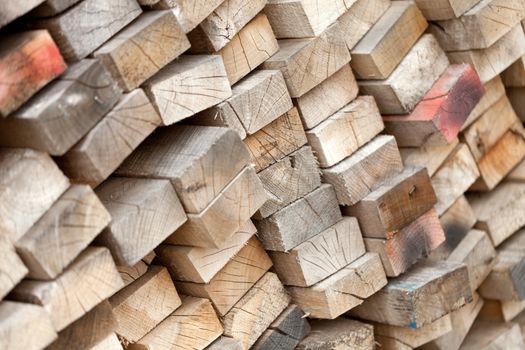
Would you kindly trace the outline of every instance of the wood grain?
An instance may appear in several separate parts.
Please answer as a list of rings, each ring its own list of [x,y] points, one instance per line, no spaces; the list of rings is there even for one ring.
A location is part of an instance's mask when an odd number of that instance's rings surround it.
[[[2,235],[0,238],[0,251],[1,255],[0,274],[0,297],[3,298],[25,277],[28,272],[28,270],[21,259],[17,254],[13,245],[10,241],[8,235]]]
[[[330,350],[338,347],[359,350],[366,350],[373,349],[375,344],[372,326],[355,320],[351,320],[344,318],[339,318],[335,320],[316,320],[311,322],[312,330],[308,336],[298,345],[297,350],[304,350],[315,349],[322,350]]]

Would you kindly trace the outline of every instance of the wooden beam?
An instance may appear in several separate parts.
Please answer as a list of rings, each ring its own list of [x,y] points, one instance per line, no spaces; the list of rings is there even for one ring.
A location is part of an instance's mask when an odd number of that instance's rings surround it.
[[[525,348],[525,343],[521,333],[520,326],[516,323],[498,323],[494,322],[477,320],[472,327],[469,333],[463,343],[461,349],[468,350],[474,350],[484,348],[488,349],[492,348],[509,349],[520,349]]]
[[[49,314],[56,330],[61,331],[105,299],[112,295],[122,287],[123,283],[117,270],[110,253],[106,248],[98,247],[89,247],[54,281],[42,281],[26,280],[21,282],[10,294],[11,299],[41,305]]]
[[[105,42],[140,15],[142,11],[136,0],[125,0],[118,4],[108,3],[103,0],[86,0],[73,7],[57,16],[52,17],[35,21],[30,25],[36,28],[43,28],[48,30],[55,40],[62,54],[66,60],[76,62],[86,57]]]
[[[280,50],[279,45],[276,40],[271,26],[265,14],[261,13],[252,20],[237,33],[228,44],[217,52],[222,56],[229,81],[232,86],[237,82]],[[274,69],[278,68],[267,67],[263,66],[263,68]]]
[[[418,147],[424,145],[445,145],[451,143],[457,137],[461,127],[485,92],[483,85],[475,71],[468,65],[451,65],[440,77],[408,116],[393,115],[383,117],[386,132],[395,136],[400,147]]]
[[[358,91],[358,86],[349,64],[342,67],[342,68],[305,94],[299,98],[295,98],[294,102],[300,113],[303,124],[306,130],[311,129],[338,111],[357,97]]]
[[[382,184],[382,182],[402,171],[403,165],[396,142],[394,137],[386,135],[380,135],[358,150],[351,156],[330,168],[323,169],[322,178],[324,182],[329,183],[333,185],[340,205],[353,205],[357,203]]]
[[[428,264],[423,263],[397,278],[390,280],[387,286],[369,298],[362,304],[351,311],[352,315],[364,319],[395,326],[418,328],[430,323],[472,301],[472,294],[468,280],[468,274],[467,267],[463,264],[442,261]],[[436,290],[441,291],[436,294]]]
[[[482,115],[501,98],[505,95],[505,88],[499,75],[494,78],[484,83],[485,93],[474,109],[471,112],[469,116],[461,128],[462,132],[466,129]]]
[[[429,255],[431,251],[435,249],[445,241],[445,236],[436,211],[431,209],[398,231],[393,237],[388,239],[370,238],[363,238],[367,251],[376,253],[380,256],[385,272],[388,277],[395,277],[405,272],[414,264],[419,260]]]
[[[205,350],[243,350],[242,344],[240,340],[228,337],[222,336],[212,343],[212,344],[205,348]]]
[[[43,349],[57,338],[57,335],[49,316],[43,308],[35,305],[20,303],[5,300],[0,303],[0,347],[7,349]]]
[[[110,176],[118,167],[147,136],[152,133],[161,122],[160,117],[141,88],[122,96],[120,102],[76,144],[61,157],[57,159],[60,167],[73,182],[86,183],[93,187],[97,186]]]
[[[164,125],[170,125],[193,115],[227,99],[232,95],[225,68],[222,59],[217,55],[183,55],[167,65],[142,85],[144,90],[158,111]]]
[[[242,129],[238,131],[243,140],[247,134],[251,135],[267,125],[292,108],[293,105],[287,90],[286,84],[281,72],[277,70],[259,70],[254,72],[234,85],[232,89],[232,96],[225,101],[200,113],[192,123],[197,123],[201,125],[219,125],[238,129],[239,122]]]
[[[47,348],[50,350],[65,350],[70,349],[72,343],[81,348],[90,349],[109,335],[112,334],[117,327],[117,321],[113,313],[112,307],[108,301],[102,301],[90,311],[60,332],[57,339]]]
[[[245,246],[250,238],[256,233],[256,229],[251,220],[248,220],[222,245],[218,248],[209,248],[185,246],[179,246],[163,244],[157,247],[155,251],[163,265],[167,267],[170,273],[175,280],[199,283],[209,283],[212,278]]]
[[[511,88],[507,88],[507,95],[512,104],[513,108],[519,117],[522,122],[525,121],[525,103],[520,98],[525,91],[525,88],[519,87],[520,88],[512,87]]]
[[[146,273],[148,269],[148,265],[142,259],[134,265],[130,266],[117,266],[120,275],[124,283],[124,286],[127,286],[142,276]]]
[[[525,310],[525,300],[509,300],[505,301],[501,300],[495,300],[485,299],[483,307],[480,312],[479,317],[480,320],[494,321],[501,322],[509,322],[513,321],[513,319],[518,317],[521,312]]]
[[[118,325],[115,331],[124,344],[136,342],[144,336],[178,308],[181,304],[181,300],[166,268],[158,266],[151,266],[147,273],[114,295],[109,299]]]
[[[322,350],[328,350],[340,347],[344,349],[366,350],[375,348],[375,343],[372,326],[355,320],[351,320],[343,318],[339,318],[335,320],[316,320],[311,322],[312,330],[308,336],[300,343],[296,349],[301,350],[315,349]]]
[[[311,330],[309,323],[306,318],[307,315],[296,305],[291,304],[284,310],[262,335],[252,347],[253,350],[274,349],[280,347],[294,349],[298,344]]]
[[[295,247],[304,241],[314,236],[342,219],[332,185],[324,184],[310,193],[278,211],[269,217],[262,220],[255,220],[255,224],[258,230],[258,236],[262,240],[264,247],[268,250],[285,252]],[[301,227],[301,230],[297,231],[297,227]]]
[[[459,18],[443,21],[439,21],[434,25],[430,25],[430,32],[434,34],[443,48],[447,51],[457,51],[488,48],[514,27],[520,24],[521,20],[525,17],[525,4],[517,0],[482,0]]]
[[[49,34],[46,30],[34,30],[5,36],[0,51],[0,69],[3,73],[0,82],[4,86],[0,93],[0,117],[6,117],[21,106],[37,92],[60,74],[66,69],[66,65],[57,46]],[[5,9],[0,11],[4,15]],[[0,17],[0,23],[3,21]]]
[[[487,82],[497,76],[518,59],[525,54],[525,37],[521,24],[518,24],[510,31],[489,47],[485,49],[480,49],[461,51],[448,52],[447,55],[452,63],[469,63],[477,72],[482,82]]]
[[[343,219],[325,230],[300,244],[288,252],[269,252],[271,258],[273,262],[275,270],[283,284],[288,285],[302,287],[308,287],[321,281],[354,261],[361,256],[365,254],[365,248],[357,220],[356,218],[344,217]]]
[[[24,264],[20,257],[18,256],[12,243],[7,235],[0,235],[0,255],[1,259],[0,268],[0,298],[4,298],[26,275],[28,273],[28,269]]]
[[[510,66],[501,74],[501,78],[506,88],[507,87],[525,87],[525,56],[523,56],[517,60]]]
[[[525,281],[523,277],[525,274],[525,230],[521,230],[514,234],[497,249],[497,258],[496,263],[488,276],[483,282],[479,290],[482,297],[489,299],[509,301],[525,300]]]
[[[404,114],[409,113],[424,96],[432,86],[437,79],[444,73],[449,64],[447,57],[436,40],[432,35],[424,34],[417,42],[387,79],[374,81],[358,81],[361,94],[374,96],[382,114]]]
[[[449,144],[441,146],[422,145],[421,147],[405,147],[399,149],[403,162],[406,166],[415,166],[426,167],[431,178],[456,148],[459,142],[460,141],[456,138]]]
[[[321,185],[320,172],[317,159],[309,146],[304,146],[295,152],[273,164],[267,168],[258,173],[260,179],[267,194],[268,199],[255,215],[254,218],[259,220],[268,217],[288,205],[309,193]]]
[[[69,181],[60,171],[49,155],[29,149],[18,149],[0,148],[0,195],[0,230],[14,242],[21,238],[30,228],[52,205],[69,186]]]
[[[525,161],[522,161],[509,173],[505,179],[505,181],[514,182],[525,182]]]
[[[234,306],[256,283],[272,266],[272,262],[259,241],[256,237],[252,237],[238,253],[234,255],[228,263],[206,284],[178,281],[174,282],[178,291],[182,294],[205,298],[209,299],[212,303],[220,316],[225,316]]]
[[[111,216],[91,188],[85,185],[73,185],[63,193],[44,215],[14,244],[18,253],[29,270],[27,277],[31,279],[48,280],[56,278],[93,240],[110,222]]]
[[[380,186],[355,205],[350,207],[344,207],[343,212],[349,216],[355,216],[360,222],[360,226],[364,237],[379,238],[391,238],[401,229],[432,208],[437,201],[427,170],[424,168],[406,168],[403,172],[387,180]]]
[[[259,172],[264,169],[297,150],[307,143],[307,139],[296,107],[292,109],[285,113],[269,124],[254,134],[247,137],[244,142],[250,154],[251,162],[255,164],[256,171]]]
[[[416,4],[421,10],[427,19],[432,21],[443,20],[451,19],[459,17],[469,10],[481,0],[415,0]]]
[[[386,12],[351,51],[352,59],[351,65],[358,79],[387,79],[388,77],[424,32],[428,25],[427,21],[415,3],[407,1],[395,1]]]
[[[145,336],[137,342],[129,345],[126,349],[135,350],[148,350],[179,347],[183,348],[200,349],[204,349],[222,334],[223,328],[209,300],[187,296],[182,296],[182,305]]]
[[[25,14],[45,1],[43,0],[31,0],[21,3],[11,0],[3,2],[0,6],[0,27],[2,27],[21,16]]]
[[[249,166],[241,171],[217,196],[200,214],[188,214],[188,220],[172,235],[165,242],[169,244],[197,246],[202,247],[217,248],[224,244],[239,228],[245,222],[263,205],[267,198],[263,186],[255,172],[253,167]]]
[[[307,138],[318,158],[320,167],[327,168],[332,166],[351,155],[359,148],[363,146],[371,140],[385,128],[376,104],[374,98],[370,96],[360,96],[352,102],[341,109],[312,129],[305,132]]]
[[[525,185],[520,183],[503,183],[496,187],[493,191],[485,193],[470,193],[467,198],[476,216],[478,221],[475,227],[488,233],[492,240],[495,246],[499,245],[525,224],[525,218],[522,214],[525,207]]]
[[[117,264],[130,266],[135,264],[170,235],[186,221],[186,216],[174,190],[169,181],[157,179],[140,179],[117,177],[112,177],[97,188],[96,192],[100,199],[111,215],[112,221],[97,239],[97,243],[107,246],[110,250]]]
[[[445,162],[432,177],[432,185],[436,194],[438,201],[435,207],[440,215],[444,213],[459,197],[463,195],[479,176],[479,171],[476,163],[471,154],[467,145],[460,143]]]
[[[105,338],[97,344],[90,349],[91,350],[123,350],[122,344],[120,342],[116,334],[115,333],[111,333],[110,335]]]
[[[55,156],[62,155],[82,138],[118,101],[121,95],[120,91],[110,75],[98,61],[93,59],[86,59],[72,66],[54,82],[46,87],[8,118],[0,118],[0,145],[11,147],[25,147],[41,150]]]
[[[31,12],[29,16],[40,17],[50,17],[58,14],[62,12],[71,7],[81,0],[45,0],[45,2],[40,5]]]
[[[343,33],[336,31],[330,32],[330,27],[326,32],[315,38],[305,39],[291,39],[279,40],[279,51],[264,62],[263,68],[268,69],[280,69],[286,81],[291,97],[296,98],[300,97],[329,77],[350,62],[350,53],[345,43]]]
[[[249,154],[236,133],[230,130],[223,128],[176,125],[167,128],[163,128],[147,139],[128,157],[115,173],[121,176],[170,179],[187,213],[198,213],[208,206],[211,202],[250,161]]]
[[[190,43],[177,21],[175,11],[150,11],[142,14],[137,19],[95,51],[93,55],[103,63],[123,90],[128,92],[136,88],[185,51],[190,47]]]
[[[248,291],[222,319],[224,327],[224,335],[241,341],[243,349],[247,349],[255,343],[257,339],[287,307],[290,302],[290,298],[278,278],[274,273],[268,272]]]

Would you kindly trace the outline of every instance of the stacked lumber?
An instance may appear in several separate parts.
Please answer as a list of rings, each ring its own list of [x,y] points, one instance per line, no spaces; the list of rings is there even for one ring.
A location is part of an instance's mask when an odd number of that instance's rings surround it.
[[[123,0],[116,2],[101,0],[5,0],[0,6],[0,173],[0,347],[4,349],[336,349],[525,349],[525,103],[525,2],[518,0],[329,0]]]

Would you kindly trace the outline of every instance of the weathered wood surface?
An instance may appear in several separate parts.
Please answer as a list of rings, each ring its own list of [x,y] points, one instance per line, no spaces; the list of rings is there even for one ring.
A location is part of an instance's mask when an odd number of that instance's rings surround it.
[[[330,276],[354,261],[365,253],[365,248],[358,222],[355,218],[345,217],[343,219],[332,226],[295,247],[288,252],[269,252],[275,270],[283,284],[301,287],[308,287]]]
[[[440,215],[444,213],[459,197],[463,195],[479,176],[479,171],[476,163],[467,145],[460,143],[451,154],[442,166],[436,172],[432,177],[432,185],[436,194],[438,201],[435,207]]]
[[[184,245],[217,248],[224,244],[239,228],[243,224],[264,204],[267,198],[264,188],[253,167],[249,166],[243,169],[217,196],[200,214],[187,214],[188,220],[172,235],[166,241],[166,243],[180,245]]]
[[[386,79],[397,66],[427,28],[428,24],[422,13],[418,8],[415,3],[408,1],[395,1],[386,12],[351,51],[352,59],[351,65],[358,79]]]
[[[501,74],[501,79],[506,87],[525,87],[525,57],[523,56],[517,60],[510,66]]]
[[[379,238],[392,238],[401,229],[409,224],[417,218],[428,211],[433,208],[437,201],[427,170],[424,168],[406,168],[403,172],[393,177],[388,179],[380,186],[369,194],[359,202],[353,206],[344,208],[343,211],[345,215],[357,217],[360,222],[360,226],[364,237]]]
[[[208,283],[247,243],[250,238],[256,233],[256,228],[250,220],[245,223],[222,245],[218,248],[209,248],[185,246],[179,246],[164,244],[157,247],[155,251],[163,265],[166,266],[175,280],[199,283]]]
[[[194,29],[188,33],[188,37],[192,45],[192,50],[200,51],[213,52],[218,51],[228,44],[239,31],[265,7],[267,0],[225,0],[205,19]]]
[[[387,179],[402,171],[403,165],[394,136],[380,135],[358,150],[351,156],[330,168],[322,169],[323,174],[322,178],[324,182],[332,184],[336,193],[337,198],[340,205],[354,205],[378,187]]]
[[[385,272],[388,277],[395,277],[405,272],[414,264],[419,260],[426,257],[435,249],[445,241],[445,235],[437,214],[436,209],[431,209],[401,229],[392,237],[388,239],[368,238],[363,238],[367,251],[376,253],[380,256]]]
[[[86,183],[93,187],[97,186],[110,176],[118,167],[147,136],[152,133],[161,122],[160,117],[141,88],[124,95],[114,108],[99,122],[76,144],[61,157],[57,159],[59,166],[72,181],[78,183]]]
[[[121,88],[125,91],[130,91],[136,88],[153,75],[189,48],[190,44],[178,23],[174,11],[153,11],[143,13],[132,23],[104,44],[93,53],[94,57],[99,59],[110,72]]]
[[[376,345],[374,339],[373,326],[353,320],[343,318],[339,318],[335,320],[316,320],[311,322],[312,330],[308,336],[300,343],[296,349],[301,350],[311,350],[315,349],[322,350],[328,350],[340,347],[344,349],[367,350],[373,349]]]
[[[279,51],[279,45],[275,37],[267,17],[263,14],[259,14],[236,34],[228,44],[221,49],[218,53],[222,56],[229,81],[233,85],[253,70]],[[278,68],[267,67],[263,66],[263,68],[275,69]]]
[[[212,343],[212,344],[205,348],[205,350],[241,350],[243,349],[242,344],[240,340],[228,337],[222,336],[220,336],[217,340]]]
[[[479,319],[484,320],[490,321],[509,322],[516,318],[515,322],[516,321],[521,324],[524,323],[520,320],[519,316],[525,309],[525,300],[510,300],[506,301],[502,300],[497,300],[485,299],[483,307],[480,312]]]
[[[57,335],[47,312],[41,307],[35,305],[20,303],[5,300],[0,303],[0,347],[7,349],[21,350],[25,349],[30,350],[36,350],[44,348],[57,338]]]
[[[109,300],[113,309],[114,314],[118,324],[115,331],[120,338],[125,344],[138,341],[173,312],[181,305],[181,300],[166,268],[158,266],[151,266],[147,273],[114,295]]]
[[[0,298],[4,298],[8,293],[11,290],[25,277],[28,272],[28,268],[24,264],[20,257],[17,254],[13,245],[10,241],[8,235],[2,235],[0,238],[0,255],[1,259],[0,266]]]
[[[417,166],[426,167],[431,178],[456,148],[459,142],[460,141],[456,138],[449,144],[441,146],[424,145],[420,147],[405,147],[399,149],[403,162],[407,166]]]
[[[515,26],[520,24],[521,20],[525,17],[525,5],[522,1],[516,0],[482,0],[460,17],[443,21],[439,21],[434,25],[429,26],[430,31],[436,38],[445,51],[457,51],[488,48],[508,32]]]
[[[313,128],[356,98],[358,91],[358,86],[352,71],[349,65],[344,65],[342,68],[301,97],[294,99],[294,102],[300,113],[304,126],[306,130]]]
[[[367,143],[383,130],[384,126],[383,121],[373,97],[369,96],[360,96],[352,102],[341,109],[312,129],[305,132],[306,136],[316,155],[319,161],[320,167],[325,168],[332,166],[351,155],[358,149]]]
[[[223,125],[237,130],[243,140],[247,134],[249,135],[253,134],[273,121],[293,107],[284,79],[281,72],[277,70],[259,70],[254,72],[234,85],[232,89],[232,96],[225,101],[200,113],[192,123],[197,123],[203,125]],[[243,130],[239,130],[238,123]]]
[[[182,305],[145,336],[137,342],[128,346],[129,350],[144,350],[180,348],[185,349],[204,349],[209,345],[223,333],[223,328],[209,300],[187,296],[182,298]]]
[[[119,340],[119,339],[115,333],[112,333],[109,335],[90,349],[91,350],[123,350],[123,347]]]
[[[423,13],[428,20],[436,21],[437,20],[444,20],[451,19],[459,17],[469,10],[481,0],[414,0]]]
[[[419,328],[430,323],[472,301],[472,294],[468,280],[468,268],[463,264],[442,261],[429,264],[420,264],[403,275],[389,281],[387,286],[366,300],[363,304],[352,310],[351,314],[363,319],[396,326]],[[436,294],[436,290],[441,291]]]
[[[120,91],[105,68],[95,59],[86,59],[72,66],[54,82],[48,85],[23,106],[7,118],[0,118],[0,145],[12,147],[26,147],[41,150],[56,156],[62,155],[82,138],[118,101],[121,95]]]
[[[27,232],[30,228],[52,205],[69,186],[69,181],[60,171],[51,158],[47,154],[27,149],[18,149],[0,148],[0,195],[0,231],[14,243]]]
[[[170,179],[187,213],[199,213],[210,204],[210,203],[250,161],[248,152],[235,132],[224,128],[203,127],[176,125],[167,128],[163,128],[147,139],[129,156],[115,173],[121,176]]]
[[[224,335],[230,337],[240,340],[243,348],[246,350],[255,343],[257,339],[285,309],[290,302],[290,298],[278,278],[274,273],[268,272],[248,291],[222,319],[224,327]]]
[[[175,283],[178,291],[182,294],[205,298],[209,299],[212,303],[220,316],[225,316],[231,309],[255,284],[272,266],[272,262],[259,241],[256,237],[252,237],[241,250],[231,258],[229,262],[208,282],[204,284],[200,283],[177,281]]]
[[[25,14],[45,1],[43,0],[30,0],[22,2],[15,1],[11,0],[7,0],[2,2],[0,6],[0,27],[2,27],[21,16]]]
[[[430,89],[434,83],[443,73],[449,65],[447,57],[436,40],[432,35],[424,34],[417,42],[387,79],[374,81],[358,81],[361,94],[374,96],[382,114],[404,114],[409,113]]]
[[[232,94],[226,71],[222,59],[217,55],[184,55],[169,63],[151,78],[144,83],[143,87],[146,93],[158,111],[164,125],[170,125],[193,115],[229,98]]]
[[[110,253],[106,248],[96,247],[89,247],[54,281],[42,281],[26,280],[20,283],[11,293],[11,299],[41,305],[49,314],[56,330],[60,331],[82,316],[105,299],[112,295],[121,288],[123,284]]]
[[[513,29],[502,37],[492,45],[485,49],[448,52],[447,55],[452,63],[469,63],[477,72],[482,82],[487,82],[494,78],[502,72],[518,59],[525,54],[525,36],[521,25],[516,25]]]
[[[475,227],[488,233],[496,247],[525,224],[525,218],[522,214],[525,206],[525,185],[520,183],[503,183],[496,187],[493,191],[485,193],[473,193],[468,195],[467,198],[476,216],[478,221]]]
[[[79,0],[46,0],[31,12],[29,16],[40,17],[50,17],[58,14],[64,11],[81,1]]]
[[[280,69],[285,79],[291,96],[295,98],[300,97],[316,86],[350,62],[350,53],[345,43],[343,32],[329,29],[318,37],[307,39],[289,39],[279,40],[279,51],[264,62],[263,68],[268,69]]]
[[[68,326],[58,334],[58,339],[53,342],[47,349],[52,350],[65,350],[70,349],[72,343],[81,348],[90,349],[109,335],[117,328],[117,321],[115,317],[111,306],[108,301],[103,301],[83,316]]]
[[[408,116],[383,116],[386,132],[395,136],[400,147],[418,147],[424,145],[445,145],[451,143],[457,136],[463,124],[485,92],[483,85],[475,71],[468,65],[451,65],[440,77]]]
[[[254,218],[259,220],[267,217],[309,193],[321,185],[320,172],[318,165],[317,159],[309,146],[305,146],[293,153],[258,173],[258,175],[265,189],[268,199],[256,213]]]
[[[0,77],[0,83],[3,87],[0,91],[0,117],[5,117],[20,107],[38,91],[60,74],[66,69],[66,65],[62,57],[58,48],[49,34],[46,30],[37,30],[8,35],[2,39],[2,46],[0,49],[0,70],[2,73]],[[4,14],[5,9],[0,9],[0,13]],[[0,23],[3,21],[0,17]]]
[[[461,347],[462,350],[493,349],[509,349],[516,350],[525,348],[525,343],[521,333],[520,326],[516,323],[500,323],[487,321],[477,320],[472,327],[465,339]]]
[[[293,108],[285,113],[269,124],[254,134],[247,137],[244,142],[250,154],[251,162],[255,164],[255,169],[258,172],[277,162],[281,159],[297,150],[307,143],[307,139],[301,121],[297,108]]]
[[[375,293],[385,286],[387,282],[379,256],[374,253],[367,253],[361,257],[327,278],[310,287],[305,288],[301,287],[288,287],[288,292],[291,294],[293,302],[303,309],[310,317],[324,319],[334,319],[351,309],[361,304]]]
[[[505,88],[499,75],[494,78],[484,83],[485,93],[474,109],[471,112],[469,116],[463,125],[460,131],[464,131],[484,113],[486,112],[488,108],[492,106],[505,95]]]
[[[142,11],[136,0],[126,0],[122,1],[117,4],[103,0],[86,0],[56,16],[45,19],[38,20],[31,24],[34,27],[47,29],[53,37],[61,52],[65,59],[69,61],[78,61],[86,57],[105,42],[140,15]]]
[[[134,265],[170,235],[186,221],[186,216],[173,188],[168,180],[156,179],[142,179],[118,177],[112,177],[97,188],[96,192],[100,199],[111,215],[112,221],[97,239],[97,243],[102,244],[108,247],[118,265]]]
[[[525,87],[510,87],[512,88],[507,88],[507,95],[515,111],[519,117],[522,122],[525,121],[525,103],[523,99],[521,99],[521,97],[525,91]]]
[[[95,193],[87,185],[74,185],[67,189],[46,212],[15,244],[18,253],[29,270],[28,276],[30,279],[49,280],[53,279],[59,275],[91,242],[108,224],[111,219],[110,215]]]
[[[296,201],[278,211],[269,217],[262,220],[255,220],[255,224],[258,230],[258,235],[267,250],[286,252],[341,220],[342,216],[338,206],[334,191],[332,185],[324,184],[318,188]],[[296,229],[301,226],[301,231]]]

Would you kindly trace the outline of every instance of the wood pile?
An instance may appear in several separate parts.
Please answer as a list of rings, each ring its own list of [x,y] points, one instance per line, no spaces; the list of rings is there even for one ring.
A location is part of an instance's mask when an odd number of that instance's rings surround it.
[[[408,350],[525,349],[525,0],[178,0],[3,0],[0,4],[0,298],[0,349],[96,349],[101,350],[238,349],[379,349]]]

